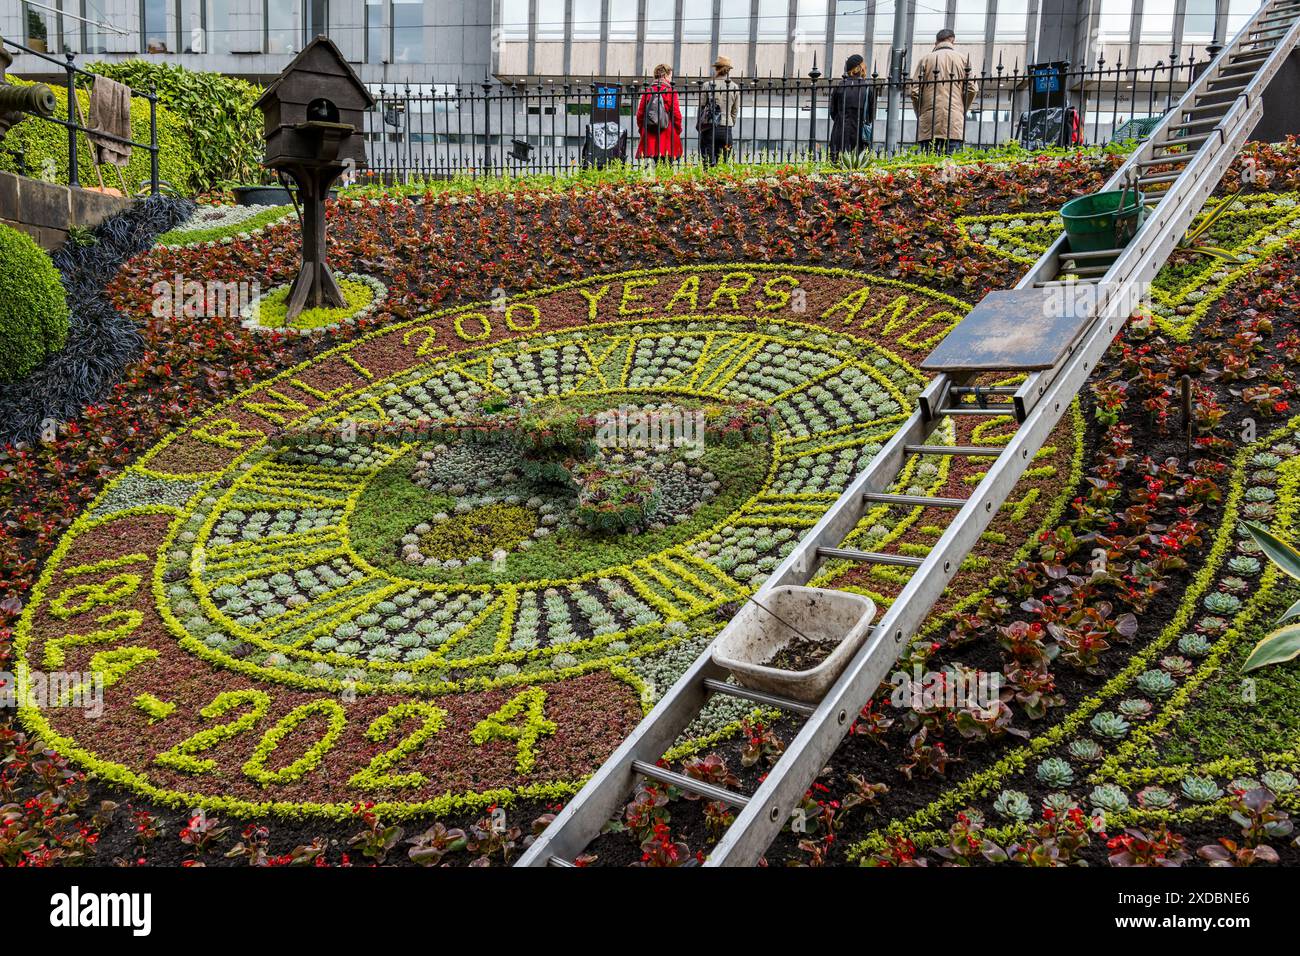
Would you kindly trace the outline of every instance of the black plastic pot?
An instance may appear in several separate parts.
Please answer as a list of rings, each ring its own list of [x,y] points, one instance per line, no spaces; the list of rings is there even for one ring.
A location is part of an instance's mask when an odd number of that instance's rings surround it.
[[[237,204],[242,206],[259,205],[288,205],[292,202],[289,190],[282,186],[276,185],[250,185],[232,187]],[[331,189],[330,194],[331,199],[337,198],[338,193],[337,189]]]

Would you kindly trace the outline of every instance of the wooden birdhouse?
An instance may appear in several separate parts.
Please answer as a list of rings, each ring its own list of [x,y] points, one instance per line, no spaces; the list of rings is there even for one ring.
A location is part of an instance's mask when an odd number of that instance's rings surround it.
[[[377,103],[330,39],[317,35],[292,61],[257,101],[257,105],[264,112],[265,164],[273,168],[280,168],[290,162],[303,160],[352,161],[359,166],[366,162],[362,116]]]
[[[287,320],[295,319],[305,308],[342,307],[346,301],[327,262],[325,202],[332,184],[350,165],[355,167],[365,164],[363,116],[376,102],[344,59],[337,47],[327,38],[319,35],[302,50],[260,97],[257,104],[265,113],[265,166],[276,170],[282,182],[291,177],[297,186],[294,196],[295,206],[300,207],[303,264],[287,299]]]

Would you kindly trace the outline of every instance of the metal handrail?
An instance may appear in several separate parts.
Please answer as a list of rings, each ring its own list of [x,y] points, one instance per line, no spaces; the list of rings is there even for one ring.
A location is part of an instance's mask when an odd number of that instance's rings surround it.
[[[78,67],[75,62],[76,53],[65,53],[63,61],[43,51],[38,51],[11,39],[0,37],[3,44],[25,54],[32,55],[56,66],[66,74],[67,118],[32,116],[34,120],[48,122],[65,127],[68,135],[69,171],[69,186],[80,187],[78,132],[119,144],[147,150],[150,155],[150,194],[157,195],[160,191],[158,130],[157,125],[157,93],[153,90],[141,92],[131,89],[131,97],[141,97],[149,103],[150,119],[150,132],[149,143],[128,139],[87,127],[74,118],[76,108],[77,76],[92,78],[99,75]]]

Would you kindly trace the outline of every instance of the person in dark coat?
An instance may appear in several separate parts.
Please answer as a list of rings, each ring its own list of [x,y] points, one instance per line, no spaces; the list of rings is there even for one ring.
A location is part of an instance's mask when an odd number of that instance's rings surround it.
[[[635,119],[640,136],[636,155],[640,157],[672,162],[683,155],[683,118],[678,96],[672,85],[672,70],[667,64],[661,64],[654,69],[654,82],[641,96],[638,103]],[[656,130],[647,129],[647,112],[656,99],[661,103],[667,120],[666,125]]]
[[[829,148],[832,161],[838,160],[841,154],[863,151],[871,148],[871,128],[876,114],[876,91],[867,78],[864,57],[855,53],[846,60],[844,78],[832,89],[830,104],[831,130]]]

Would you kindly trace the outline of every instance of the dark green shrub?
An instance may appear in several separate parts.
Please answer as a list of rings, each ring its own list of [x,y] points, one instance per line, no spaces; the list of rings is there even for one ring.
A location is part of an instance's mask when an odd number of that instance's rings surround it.
[[[12,151],[21,149],[29,176],[41,177],[46,158],[53,160],[53,181],[66,184],[68,180],[68,145],[66,128],[34,117],[12,126],[5,140],[5,150],[0,150],[0,170],[17,171],[17,163]],[[195,188],[194,150],[188,128],[181,118],[159,104],[158,122],[160,178],[169,183],[182,195],[189,195]],[[129,192],[134,193],[150,176],[150,155],[147,149],[135,148],[123,173]],[[149,142],[149,103],[141,98],[133,97],[131,111],[133,138],[138,142]],[[80,184],[84,186],[99,186],[91,160],[90,145],[83,133],[78,136],[78,165]],[[57,101],[56,118],[67,118],[67,90],[56,86],[51,88]],[[101,167],[105,187],[120,188],[117,172],[106,166]],[[88,120],[89,93],[78,90],[82,120]]]
[[[17,380],[42,363],[50,355],[62,349],[67,340],[69,315],[64,287],[50,257],[25,233],[0,225],[0,381],[7,382]]]
[[[194,187],[200,191],[212,190],[225,182],[248,183],[255,182],[263,146],[263,116],[255,104],[263,89],[248,81],[218,73],[189,70],[173,64],[143,60],[129,60],[115,63],[91,63],[87,69],[127,84],[137,90],[155,89],[161,105],[183,119],[189,129],[196,166]]]

